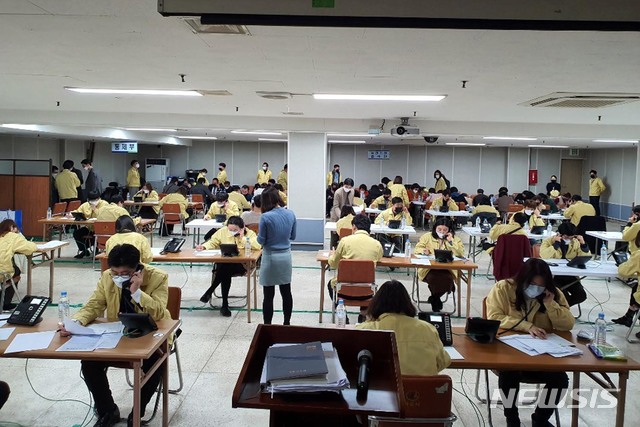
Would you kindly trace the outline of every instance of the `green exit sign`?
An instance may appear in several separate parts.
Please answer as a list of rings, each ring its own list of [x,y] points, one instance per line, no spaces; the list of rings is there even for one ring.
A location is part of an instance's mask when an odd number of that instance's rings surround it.
[[[315,8],[334,8],[335,6],[335,0],[312,0],[312,7]]]

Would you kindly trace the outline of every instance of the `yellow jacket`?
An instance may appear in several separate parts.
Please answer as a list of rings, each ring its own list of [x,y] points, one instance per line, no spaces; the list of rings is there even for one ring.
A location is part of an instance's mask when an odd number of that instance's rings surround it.
[[[284,192],[280,191],[278,191],[278,193],[281,199],[286,206],[287,204],[287,196]]]
[[[159,197],[158,193],[154,190],[150,191],[147,195],[143,190],[139,190],[134,196],[139,196],[143,197],[143,201],[147,201],[149,202],[154,201],[158,201]],[[160,210],[160,209],[157,205],[152,207],[155,213],[158,214]]]
[[[219,184],[224,184],[228,179],[227,173],[225,168],[225,170],[219,171],[217,175],[217,177]]]
[[[31,255],[38,249],[36,244],[25,239],[25,237],[21,234],[9,231],[4,236],[0,237],[0,272],[5,272],[11,274],[12,278],[15,273],[12,260],[15,253],[20,253],[26,255]]]
[[[409,213],[404,211],[399,214],[393,214],[393,208],[388,209],[383,211],[377,216],[375,220],[375,224],[383,225],[388,225],[390,220],[401,220],[404,214],[405,221],[405,225],[410,226],[412,223],[412,219]]]
[[[438,191],[445,190],[447,187],[446,182],[443,177],[440,177],[436,182],[436,183],[434,188],[437,194]]]
[[[575,202],[564,211],[564,217],[569,219],[571,223],[577,226],[583,216],[595,216],[596,214],[594,207],[591,204],[585,203],[582,201]]]
[[[97,211],[97,221],[115,221],[121,216],[125,215],[130,217],[130,214],[125,208],[121,207],[114,203],[111,203],[104,206]],[[133,219],[134,224],[138,225],[141,220],[139,217]]]
[[[354,196],[353,201],[353,205],[356,206],[360,206],[364,205],[364,200],[360,197],[358,197]]]
[[[367,321],[356,326],[356,329],[389,330],[394,331],[395,335],[400,366],[401,375],[414,375],[429,376],[436,375],[441,371],[449,366],[451,362],[449,355],[444,349],[438,333],[434,326],[427,322],[398,313],[384,313],[376,321]]]
[[[375,262],[379,261],[383,255],[382,246],[379,241],[373,238],[365,230],[359,230],[354,233],[341,239],[335,251],[329,256],[328,263],[331,268],[337,269],[341,259],[371,260]]]
[[[403,184],[392,184],[387,187],[391,190],[391,198],[398,197],[402,198],[403,202],[405,206],[408,206],[410,203],[407,191]]]
[[[622,277],[628,277],[637,276],[640,271],[640,251],[636,251],[632,252],[628,260],[622,264],[618,265],[618,274]],[[633,298],[637,301],[640,301],[640,286],[637,291],[633,294]]]
[[[598,196],[606,190],[606,187],[600,177],[596,177],[589,180],[589,196]]]
[[[69,169],[63,169],[57,176],[55,182],[56,189],[58,190],[60,200],[67,199],[71,199],[78,198],[77,187],[80,187],[81,185],[77,175]]]
[[[480,213],[492,213],[496,214],[497,217],[501,217],[498,211],[492,206],[486,205],[477,205],[472,211],[472,215],[474,215]]]
[[[121,289],[116,286],[112,279],[111,269],[107,269],[102,274],[96,289],[91,297],[73,317],[85,326],[105,314],[108,321],[117,321],[120,308]],[[166,307],[168,298],[168,274],[160,269],[145,264],[139,305],[131,298],[137,312],[149,313],[155,321],[170,319],[170,314]]]
[[[140,252],[140,261],[145,264],[151,263],[153,260],[153,256],[149,242],[147,238],[141,234],[136,232],[125,232],[123,233],[118,233],[110,237],[106,242],[105,247],[105,251],[107,255],[115,246],[123,244],[130,244],[137,248]]]
[[[487,318],[491,320],[500,320],[500,328],[507,329],[515,326],[514,331],[528,332],[533,325],[544,329],[549,332],[554,330],[563,331],[568,331],[573,328],[575,321],[564,295],[560,289],[556,291],[559,296],[558,301],[553,301],[545,306],[547,312],[543,313],[539,312],[540,304],[537,299],[526,301],[526,311],[517,311],[515,307],[516,285],[509,279],[500,281],[493,286],[486,299],[487,311]],[[526,318],[520,322],[525,316],[528,312]]]
[[[532,213],[529,217],[529,227],[532,228],[535,226],[545,226],[544,220],[541,218]],[[514,221],[515,212],[510,218],[508,222],[510,224],[515,224],[515,219]],[[526,215],[524,212],[524,208],[520,211],[515,213],[522,213]]]
[[[326,180],[327,184],[327,187],[331,186],[333,182],[333,170],[332,170],[328,172]],[[338,183],[342,182],[341,172],[339,175],[339,179]]]
[[[541,259],[562,259],[562,249],[555,249],[554,245],[555,241],[553,236],[543,240],[541,245],[540,254]],[[577,239],[572,239],[565,256],[565,259],[572,259],[578,256],[583,256],[590,255],[589,248],[587,251],[583,251],[580,244]]]
[[[635,242],[637,236],[640,231],[640,222],[636,222],[630,226],[625,227],[622,234],[622,240],[629,242],[629,252],[633,253],[639,249]]]
[[[109,205],[109,203],[104,200],[100,199],[94,209],[89,202],[82,203],[74,212],[82,212],[86,219],[93,218],[97,218],[100,210]]]
[[[465,250],[462,240],[458,237],[454,235],[452,243],[445,239],[434,238],[431,232],[427,232],[421,236],[421,237],[415,248],[415,254],[434,254],[435,249],[451,250],[453,255],[459,257],[463,257]],[[418,276],[420,280],[424,280],[430,269],[422,268],[418,268]],[[452,275],[457,275],[457,271],[451,271]]]
[[[210,219],[215,217],[215,215],[220,215],[225,214],[227,219],[233,216],[239,216],[240,212],[237,204],[230,200],[227,201],[227,206],[222,208],[217,205],[218,202],[212,203],[207,213],[203,219]]]
[[[516,224],[508,224],[494,225],[491,229],[489,233],[489,237],[492,241],[496,242],[499,236],[505,234],[526,235],[525,231],[519,224],[515,223]]]
[[[272,171],[270,170],[265,171],[261,169],[259,169],[257,173],[257,183],[262,184],[268,183],[268,182],[272,177]]]
[[[351,229],[352,227],[352,223],[354,216],[355,215],[349,214],[344,217],[340,219],[336,222],[336,233],[337,231],[338,233],[341,228],[347,228]]]
[[[251,205],[247,200],[244,195],[236,191],[233,191],[229,193],[229,200],[230,200],[236,204],[240,212],[241,211],[247,209],[251,209]]]
[[[172,193],[167,195],[160,200],[158,204],[158,208],[162,208],[163,204],[179,204],[182,216],[186,219],[190,216],[187,212],[188,202],[186,198],[182,194],[178,193]]]
[[[439,198],[434,200],[430,206],[430,210],[440,211],[439,210],[442,205],[443,207],[444,200],[445,199],[441,197]],[[448,199],[447,206],[448,206],[450,211],[459,211],[459,207],[457,202],[456,202],[451,198]]]
[[[378,209],[378,205],[381,204],[385,204],[387,209],[391,208],[392,204],[391,205],[391,200],[386,200],[385,201],[384,196],[379,196],[379,197],[373,200],[369,207],[369,208]]]
[[[288,174],[285,170],[281,170],[276,180],[277,183],[282,185],[285,192],[288,188]]]
[[[236,244],[241,255],[244,254],[244,247],[247,236],[250,239],[252,250],[259,250],[263,247],[258,243],[256,233],[248,228],[245,228],[245,236],[233,236],[226,226],[216,231],[209,240],[202,245],[208,250],[219,249],[222,244]]]
[[[131,167],[128,171],[126,181],[127,187],[134,187],[139,188],[141,184],[140,181],[140,174],[138,168],[135,167]]]
[[[196,182],[197,183],[200,178],[204,178],[205,179],[204,184],[206,186],[210,185],[209,184],[209,182],[205,174],[201,172],[197,175]]]

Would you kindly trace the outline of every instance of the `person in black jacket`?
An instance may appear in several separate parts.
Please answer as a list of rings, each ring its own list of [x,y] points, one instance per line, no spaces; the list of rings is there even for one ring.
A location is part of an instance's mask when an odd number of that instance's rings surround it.
[[[560,193],[561,191],[561,184],[557,182],[557,176],[553,175],[550,178],[550,182],[546,184],[547,195],[550,195],[551,191],[556,190]]]
[[[78,197],[83,203],[87,201],[87,198],[85,194],[82,189],[82,186],[84,182],[82,171],[74,167],[74,162],[70,160],[71,164],[71,171],[76,174],[80,182],[80,186],[76,188],[77,190]]]
[[[102,193],[102,180],[96,172],[92,165],[91,161],[87,159],[83,159],[81,162],[82,167],[87,173],[87,177],[85,181],[85,194],[88,195],[88,193],[93,191],[98,193]]]

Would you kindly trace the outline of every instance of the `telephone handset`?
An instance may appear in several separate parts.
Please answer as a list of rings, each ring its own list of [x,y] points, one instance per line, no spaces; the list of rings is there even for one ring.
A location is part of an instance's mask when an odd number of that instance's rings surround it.
[[[175,253],[180,252],[181,248],[185,242],[185,238],[172,238],[169,242],[168,241],[161,252],[161,254],[171,253]]]
[[[125,289],[129,289],[131,285],[131,281],[130,279],[122,283],[122,288]],[[144,270],[144,265],[140,263],[136,266],[134,273],[137,272]]]
[[[425,321],[433,325],[436,329],[439,335],[441,341],[444,346],[453,346],[453,338],[450,315],[449,313],[443,313],[439,312],[435,313],[429,312],[419,312],[418,316],[420,320]]]
[[[26,295],[14,310],[7,320],[7,323],[18,325],[32,326],[40,322],[42,319],[41,315],[49,304],[51,300],[47,297]]]

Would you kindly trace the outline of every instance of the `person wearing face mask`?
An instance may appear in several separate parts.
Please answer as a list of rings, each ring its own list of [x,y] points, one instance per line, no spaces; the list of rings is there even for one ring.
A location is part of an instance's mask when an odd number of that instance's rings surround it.
[[[197,181],[201,178],[205,179],[203,184],[208,187],[209,183],[209,182],[206,176],[208,172],[209,171],[205,168],[204,168],[200,170],[198,175],[197,176],[196,181]]]
[[[338,164],[334,164],[332,170],[328,172],[326,180],[327,186],[328,187],[330,187],[333,183],[338,184],[342,182],[341,174],[340,171],[340,167]]]
[[[270,169],[269,171],[269,165],[267,162],[263,162],[262,167],[257,173],[257,182],[262,185],[263,184],[267,184],[270,179],[272,178],[272,173]],[[220,181],[223,182],[225,181]]]
[[[632,210],[632,214],[623,230],[622,237],[624,241],[628,242],[628,248],[630,253],[632,254],[637,251],[639,247],[636,243],[637,237],[640,232],[640,205],[635,205]]]
[[[21,272],[15,263],[14,256],[17,253],[28,255],[32,255],[37,249],[36,244],[27,240],[20,232],[15,222],[10,219],[5,219],[0,224],[0,271],[8,274],[13,278],[13,282],[17,285],[20,279]],[[13,287],[8,282],[2,285],[5,286],[4,294],[5,292],[3,310],[10,310],[16,307],[12,302],[14,291]]]
[[[405,206],[409,206],[410,203],[407,191],[403,184],[403,178],[400,176],[396,176],[394,179],[393,184],[389,185],[388,187],[391,191],[392,198],[397,197],[401,198]]]
[[[640,293],[638,290],[638,283],[636,279],[636,283],[632,286],[628,310],[622,317],[611,320],[617,324],[623,325],[627,327],[632,327],[634,317],[640,307]],[[623,278],[633,278],[637,279],[640,272],[640,251],[634,250],[628,260],[618,266],[618,275]],[[637,234],[635,240],[635,246],[640,248],[640,234]],[[640,332],[636,333],[636,337],[640,339]]]
[[[238,207],[240,212],[247,210],[247,211],[251,209],[251,205],[244,196],[241,192],[241,187],[237,185],[233,185],[229,194],[229,200],[235,202]]]
[[[576,226],[578,226],[582,217],[585,216],[596,216],[596,211],[594,207],[590,204],[584,203],[580,195],[574,194],[571,198],[569,202],[569,207],[565,210],[563,214],[565,218],[569,219],[570,222]]]
[[[382,195],[378,197],[372,201],[369,207],[373,209],[379,209],[379,205],[383,204],[385,205],[385,209],[389,209],[391,206],[391,190],[387,188],[386,188],[382,191]]]
[[[140,166],[138,160],[132,160],[130,164],[131,166],[127,174],[126,181],[126,185],[129,193],[131,197],[139,191],[141,184],[141,180],[139,170]]]
[[[563,259],[570,260],[578,256],[583,256],[590,255],[590,251],[588,246],[585,242],[583,236],[577,234],[576,226],[570,223],[564,222],[559,225],[557,234],[544,240],[541,245],[540,256],[543,259]],[[554,278],[555,285],[563,290],[569,306],[579,304],[585,301],[587,296],[585,291],[578,278],[574,276],[560,276],[556,275]]]
[[[449,187],[448,181],[445,176],[444,176],[440,170],[436,170],[434,173],[435,184],[434,187],[436,192],[447,190]]]
[[[96,172],[93,166],[91,161],[87,159],[82,159],[81,164],[82,168],[87,172],[87,175],[84,183],[85,187],[85,192],[88,198],[88,192],[95,191],[102,194],[102,180]]]
[[[223,183],[228,180],[228,178],[226,170],[226,163],[220,162],[218,166],[218,172],[216,177],[218,181],[218,183]]]
[[[515,277],[500,281],[493,286],[486,299],[487,319],[500,321],[500,328],[527,333],[534,337],[544,339],[548,333],[555,331],[568,331],[573,328],[575,321],[562,291],[556,288],[548,264],[540,259],[530,258],[522,267]],[[568,377],[565,372],[503,371],[499,373],[499,387],[501,391],[507,426],[520,426],[519,414],[515,399],[507,399],[515,390],[516,396],[521,382],[527,383],[544,384],[541,394],[545,404],[537,406],[532,416],[533,427],[549,426],[548,421],[554,411],[554,407],[562,398],[568,386]],[[556,398],[551,402],[551,396]]]
[[[213,203],[204,217],[205,220],[209,220],[213,218],[217,215],[226,215],[227,220],[232,216],[239,216],[240,212],[237,204],[229,199],[229,194],[220,192],[216,196],[216,203]]]
[[[112,247],[107,258],[109,268],[102,273],[96,289],[91,297],[73,317],[74,321],[84,326],[91,323],[99,317],[105,317],[110,322],[118,321],[118,313],[148,313],[155,321],[170,320],[171,316],[166,307],[168,298],[168,274],[158,268],[145,264],[140,264],[140,251],[131,244],[123,244]],[[120,421],[120,411],[112,396],[107,377],[109,362],[81,360],[81,370],[86,384],[93,397],[98,420],[95,426],[111,427]],[[162,378],[163,369],[159,368],[151,375],[141,390],[141,414],[130,413],[127,420],[127,425],[132,427],[134,416],[139,418],[144,416],[146,406],[155,393]],[[142,370],[146,373],[163,354],[155,352],[147,359],[143,359]],[[60,336],[68,336],[71,334],[62,326],[60,330]]]
[[[333,204],[331,210],[331,220],[336,222],[339,218],[340,213],[343,206],[354,206],[354,189],[353,191],[354,181],[350,178],[346,178],[342,187],[338,188],[335,192],[333,196]]]
[[[454,228],[449,219],[445,218],[440,218],[435,221],[431,233],[424,233],[415,247],[415,254],[433,255],[435,250],[450,250],[454,256],[460,257],[464,256],[464,245],[460,238],[455,235]],[[454,281],[458,272],[450,270],[429,269],[421,268],[418,271],[418,278],[422,281],[427,283],[431,294],[427,301],[432,305],[432,311],[437,312],[441,311],[443,307],[441,299],[443,295],[455,291],[455,286]]]
[[[449,190],[446,189],[442,191],[442,197],[435,199],[432,203],[430,208],[431,210],[440,211],[442,206],[447,206],[449,211],[459,211],[459,207],[457,203],[451,198],[451,194]]]
[[[140,253],[140,259],[142,263],[147,264],[152,262],[153,256],[149,241],[145,236],[137,232],[136,231],[136,225],[131,217],[127,214],[119,217],[115,220],[116,229],[116,233],[107,240],[105,244],[105,252],[107,256],[113,248],[119,245],[126,244],[132,245],[138,249]]]
[[[409,226],[412,224],[412,219],[407,208],[400,197],[395,197],[391,199],[392,207],[380,213],[375,219],[375,223],[381,225],[388,225],[390,220],[402,220],[403,217],[406,225]],[[391,241],[395,246],[395,252],[404,252],[405,235],[391,234],[378,234],[378,239],[383,243]]]
[[[277,177],[277,183],[281,185],[286,193],[288,186],[288,166],[286,163],[283,168],[280,172]]]
[[[595,208],[596,216],[600,216],[600,195],[607,189],[601,178],[597,176],[597,170],[590,170],[589,191],[589,203]]]
[[[246,227],[242,219],[238,216],[232,216],[228,219],[227,226],[220,229],[201,245],[196,246],[196,251],[219,249],[222,244],[236,244],[240,253],[244,253],[246,239],[249,238],[252,250],[260,250],[261,246],[257,240],[257,235],[253,231]],[[215,289],[218,285],[222,285],[222,305],[220,309],[220,314],[225,317],[230,317],[231,315],[228,304],[228,298],[232,277],[245,274],[246,270],[242,264],[232,263],[216,263],[212,272],[212,276],[211,285],[201,297],[200,301],[204,303],[209,302]]]
[[[499,236],[505,234],[526,235],[527,233],[524,229],[524,225],[528,220],[527,216],[522,212],[517,212],[512,216],[513,222],[506,224],[500,224],[496,223],[491,229],[489,233],[489,238],[492,242],[497,242]],[[495,243],[493,244],[487,244],[485,248],[484,248],[488,254],[491,254],[495,246]]]
[[[557,176],[555,175],[551,175],[550,180],[550,182],[546,184],[546,187],[547,195],[551,195],[551,192],[554,190],[558,191],[559,194],[561,191],[561,184],[557,182]]]
[[[534,199],[530,199],[525,201],[523,208],[520,212],[527,216],[528,223],[531,230],[535,226],[545,226],[545,222],[540,216],[540,211],[537,203]],[[509,225],[514,223],[514,216],[512,215],[509,221]]]
[[[159,200],[159,196],[151,184],[148,182],[144,184],[141,190],[137,192],[134,196],[139,196],[143,198],[143,201],[147,201],[150,202]],[[160,208],[157,206],[142,206],[139,211],[139,217],[147,219],[157,219],[159,212]]]
[[[91,255],[90,251],[93,245],[93,234],[92,227],[83,226],[76,229],[73,234],[73,237],[76,242],[78,249],[78,254],[74,256],[77,260]],[[82,213],[86,219],[97,218],[100,210],[109,204],[100,198],[100,194],[96,192],[90,192],[88,195],[88,201],[80,205],[74,212]]]
[[[174,193],[168,194],[164,197],[158,202],[158,207],[161,208],[165,204],[171,203],[172,204],[178,204],[180,207],[181,214],[184,219],[188,220],[193,213],[192,209],[188,207],[187,192],[186,188],[182,186]],[[170,235],[173,231],[173,224],[163,224],[160,229],[161,235],[166,236]]]

